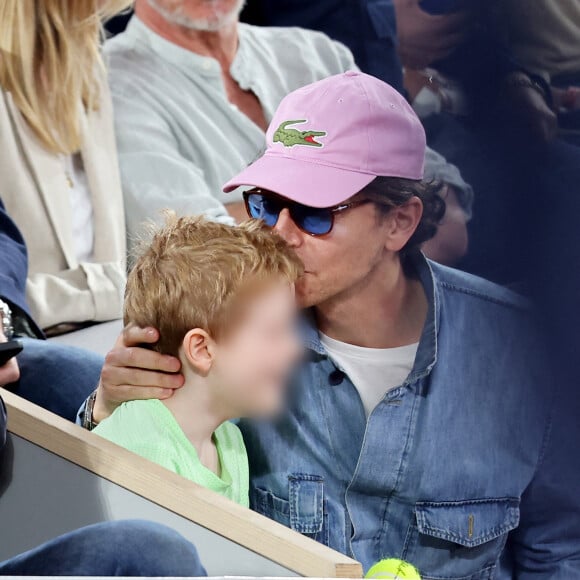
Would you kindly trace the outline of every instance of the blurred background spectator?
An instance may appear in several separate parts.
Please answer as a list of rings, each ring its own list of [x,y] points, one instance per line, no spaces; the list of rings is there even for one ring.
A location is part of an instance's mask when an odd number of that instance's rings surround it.
[[[502,13],[498,23],[499,32],[513,52],[514,56],[526,69],[543,78],[550,87],[555,111],[558,116],[559,125],[558,134],[576,145],[580,143],[580,3],[574,0],[564,0],[557,2],[550,0],[537,0],[532,3],[521,0],[506,0],[501,5]]]
[[[0,189],[0,196],[8,212],[23,234],[29,251],[30,267],[27,283],[27,297],[34,319],[48,334],[59,334],[96,322],[120,318],[125,277],[125,227],[110,100],[100,55],[100,21],[129,5],[129,0],[89,0],[85,2],[4,0],[0,5]]]
[[[19,355],[0,368],[0,386],[6,386],[17,394],[69,420],[74,420],[79,407],[98,382],[104,358],[94,353],[44,340],[44,335],[31,315],[26,302],[25,290],[27,278],[27,254],[25,242],[17,227],[7,214],[0,199],[0,319],[0,342],[15,338],[22,342],[24,349]]]

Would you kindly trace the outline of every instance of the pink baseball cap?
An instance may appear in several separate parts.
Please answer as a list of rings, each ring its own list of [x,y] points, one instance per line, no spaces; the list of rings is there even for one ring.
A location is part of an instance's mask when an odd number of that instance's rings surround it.
[[[340,204],[357,193],[378,176],[391,176],[419,180],[423,178],[426,143],[425,132],[417,116],[402,95],[389,85],[369,75],[353,70],[306,86],[291,93],[281,101],[267,132],[267,149],[263,156],[226,184],[223,191],[229,192],[241,186],[251,186],[272,191],[282,196],[311,207],[329,207]]]

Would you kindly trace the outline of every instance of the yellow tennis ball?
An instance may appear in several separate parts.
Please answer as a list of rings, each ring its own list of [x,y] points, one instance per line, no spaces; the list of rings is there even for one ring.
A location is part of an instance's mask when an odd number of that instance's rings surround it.
[[[421,580],[418,570],[414,566],[409,563],[399,559],[392,558],[390,559],[383,559],[376,563],[370,568],[365,576],[366,579],[387,580]]]

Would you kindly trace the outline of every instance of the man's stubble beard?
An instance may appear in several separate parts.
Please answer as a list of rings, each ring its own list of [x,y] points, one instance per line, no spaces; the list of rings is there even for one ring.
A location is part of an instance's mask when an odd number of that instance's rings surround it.
[[[186,14],[181,5],[174,9],[168,9],[160,4],[159,0],[148,0],[149,5],[153,8],[169,22],[193,30],[209,32],[216,32],[236,22],[247,0],[237,0],[236,5],[229,11],[225,13],[216,10],[213,18],[202,18],[198,19],[192,18]],[[212,0],[215,5],[220,0]]]

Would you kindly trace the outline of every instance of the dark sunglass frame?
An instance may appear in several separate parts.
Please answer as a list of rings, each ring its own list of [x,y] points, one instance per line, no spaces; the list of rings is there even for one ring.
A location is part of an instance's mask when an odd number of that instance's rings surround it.
[[[248,216],[254,219],[264,219],[253,215],[252,216],[250,198],[253,195],[259,195],[265,198],[270,199],[278,203],[280,207],[275,223],[268,227],[274,227],[278,221],[281,213],[284,209],[288,209],[293,222],[300,230],[309,235],[315,237],[325,236],[331,233],[334,225],[334,218],[336,214],[358,206],[373,202],[369,199],[363,199],[325,208],[317,208],[304,205],[293,201],[266,190],[255,188],[243,192],[243,198]],[[323,211],[328,213],[326,217],[329,223],[329,230],[320,233],[308,231],[297,217],[297,209],[304,215],[308,215],[309,210],[313,214],[324,215]]]

